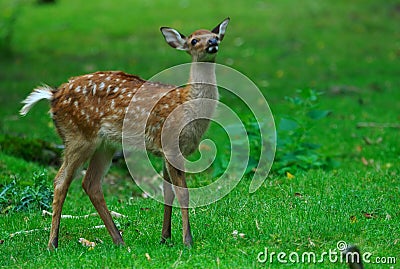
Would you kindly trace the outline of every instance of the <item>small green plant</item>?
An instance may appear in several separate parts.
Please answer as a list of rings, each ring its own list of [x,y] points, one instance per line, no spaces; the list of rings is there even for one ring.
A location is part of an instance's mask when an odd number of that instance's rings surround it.
[[[11,211],[19,212],[22,211],[28,211],[35,210],[50,209],[53,195],[51,188],[48,186],[47,182],[48,180],[47,171],[35,172],[31,181],[23,181],[14,179],[12,182],[3,186],[0,185],[0,209],[1,215]]]
[[[298,90],[296,97],[287,97],[285,98],[291,105],[293,112],[291,116],[285,115],[278,120],[276,153],[273,166],[271,171],[278,174],[293,173],[300,170],[305,171],[318,168],[325,169],[338,165],[331,157],[326,156],[319,151],[321,145],[311,141],[310,135],[310,131],[315,127],[316,121],[327,117],[331,112],[328,110],[322,110],[318,108],[319,98],[321,94],[312,89]],[[250,155],[245,174],[253,173],[258,164],[262,145],[259,126],[254,117],[249,116],[242,119],[242,122],[247,132],[247,136],[236,140],[235,143],[244,145],[247,140],[249,141]],[[219,154],[213,166],[214,170],[213,177],[221,175],[229,165],[228,155],[224,153],[229,151],[228,145],[226,149],[222,154]],[[230,135],[235,135],[235,130],[241,128],[240,124],[228,126]],[[269,137],[262,137],[266,140],[264,144],[271,147],[263,150],[272,150],[272,142]]]
[[[299,170],[304,171],[317,168],[327,169],[338,164],[331,159],[318,151],[322,146],[310,140],[310,131],[314,128],[316,121],[327,117],[332,112],[328,110],[322,110],[318,108],[318,104],[320,93],[311,89],[298,90],[296,97],[288,97],[284,98],[292,105],[293,116],[284,116],[279,119],[277,129],[277,150],[273,170],[279,174],[283,174],[287,172],[294,173]]]

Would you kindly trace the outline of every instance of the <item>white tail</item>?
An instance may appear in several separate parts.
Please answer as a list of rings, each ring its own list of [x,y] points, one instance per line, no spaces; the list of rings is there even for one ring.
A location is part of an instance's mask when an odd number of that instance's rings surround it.
[[[189,82],[186,87],[178,87],[157,83],[148,82],[136,76],[114,71],[95,73],[72,78],[55,90],[45,86],[37,89],[24,101],[25,105],[21,110],[21,114],[25,115],[33,105],[41,99],[51,99],[51,114],[57,130],[65,145],[64,161],[54,180],[53,216],[48,246],[50,249],[58,247],[59,226],[62,208],[69,186],[78,168],[89,159],[89,166],[83,180],[82,185],[103,221],[115,244],[125,244],[113,221],[105,202],[101,184],[102,178],[107,171],[116,150],[115,143],[121,143],[123,121],[127,115],[132,126],[132,136],[134,141],[136,130],[143,124],[142,120],[146,115],[146,149],[164,158],[164,218],[162,230],[162,242],[171,237],[171,216],[173,200],[177,196],[181,208],[183,227],[183,240],[185,245],[191,245],[193,241],[190,229],[188,210],[189,202],[189,195],[182,166],[177,167],[171,164],[161,143],[161,133],[163,124],[174,109],[194,99],[201,100],[201,98],[218,99],[214,64],[219,45],[224,36],[229,17],[212,30],[198,30],[186,37],[174,29],[166,27],[160,29],[168,44],[174,48],[188,52],[192,58]],[[208,127],[208,120],[192,121],[183,129],[181,142],[184,155],[192,153],[197,147],[201,137]],[[198,110],[206,110],[211,114],[215,107],[204,107],[200,101],[198,106],[193,105],[181,111],[178,118],[195,118]],[[163,96],[153,109],[148,108],[150,100]],[[135,95],[144,84],[146,89],[139,99]],[[180,120],[172,123],[179,130]],[[128,111],[128,107],[132,100],[134,109]],[[205,67],[197,62],[210,62]],[[142,111],[151,111],[147,115]],[[191,81],[197,82],[192,86]]]
[[[46,85],[43,86],[38,88],[33,91],[22,103],[25,104],[20,111],[21,116],[25,116],[29,111],[32,107],[34,105],[39,101],[43,99],[51,100],[53,96],[53,89],[50,87]]]

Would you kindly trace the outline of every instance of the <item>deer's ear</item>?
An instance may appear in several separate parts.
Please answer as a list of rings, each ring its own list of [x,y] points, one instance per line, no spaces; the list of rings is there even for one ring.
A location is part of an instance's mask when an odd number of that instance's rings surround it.
[[[185,52],[188,48],[186,41],[187,41],[186,37],[182,34],[180,33],[176,30],[172,28],[166,27],[161,27],[160,29],[166,41],[170,46],[179,50],[185,50]]]
[[[220,40],[222,41],[224,37],[227,26],[230,20],[230,18],[229,17],[224,20],[212,30],[212,32],[218,35]]]

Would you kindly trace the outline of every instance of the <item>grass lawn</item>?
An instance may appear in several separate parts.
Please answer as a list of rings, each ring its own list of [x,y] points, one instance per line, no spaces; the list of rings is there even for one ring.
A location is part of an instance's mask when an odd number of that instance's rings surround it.
[[[277,172],[276,165],[257,193],[248,193],[250,181],[246,176],[232,192],[216,203],[191,210],[191,224],[195,244],[190,250],[182,244],[180,213],[176,208],[173,214],[172,240],[165,245],[160,245],[163,210],[162,204],[142,197],[121,160],[112,167],[104,182],[106,200],[110,209],[127,216],[116,220],[127,246],[115,248],[105,228],[92,228],[102,224],[100,218],[61,219],[60,248],[53,252],[46,250],[51,220],[39,210],[15,211],[2,207],[0,213],[0,267],[41,268],[148,268],[347,268],[344,263],[330,261],[326,256],[323,262],[292,262],[287,256],[312,252],[319,259],[324,252],[336,251],[339,241],[358,245],[363,253],[372,253],[365,268],[398,268],[400,261],[400,150],[399,142],[400,106],[400,5],[397,0],[379,1],[288,1],[214,1],[197,3],[193,1],[86,1],[70,0],[51,5],[38,5],[26,0],[18,12],[11,43],[11,52],[0,54],[0,203],[2,198],[1,190],[14,181],[23,187],[32,185],[32,179],[40,172],[49,188],[57,170],[59,151],[56,146],[61,142],[47,113],[49,107],[45,102],[39,103],[26,118],[19,118],[20,101],[36,86],[42,83],[57,86],[70,77],[99,70],[121,70],[148,78],[169,67],[189,61],[188,56],[169,47],[159,31],[160,26],[171,26],[187,34],[200,27],[211,28],[228,16],[231,20],[217,59],[218,63],[230,66],[248,76],[260,89],[268,101],[278,126],[282,117],[296,118],[299,110],[284,98],[296,95],[296,90],[311,88],[323,93],[319,98],[318,108],[331,111],[328,117],[317,121],[307,131],[307,142],[323,145],[317,151],[341,164],[329,169],[310,169],[288,168],[289,174]],[[81,187],[79,179],[72,183],[62,214],[83,216],[95,211]],[[82,237],[98,243],[93,249],[80,245],[77,240]],[[195,182],[210,179],[212,175],[206,173],[192,177]],[[278,252],[286,252],[286,265],[278,261]],[[0,22],[8,16],[1,2]],[[359,124],[366,122],[375,125],[358,128]]]

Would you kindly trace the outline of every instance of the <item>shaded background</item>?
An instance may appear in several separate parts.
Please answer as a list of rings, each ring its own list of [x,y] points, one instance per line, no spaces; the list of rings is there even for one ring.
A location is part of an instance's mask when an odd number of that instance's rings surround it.
[[[174,27],[187,34],[200,27],[212,28],[225,17],[230,16],[231,21],[217,61],[237,69],[253,80],[262,90],[275,114],[285,113],[285,107],[280,105],[283,96],[292,94],[296,89],[311,87],[332,95],[324,101],[334,103],[337,112],[356,117],[362,116],[367,120],[393,121],[391,113],[381,113],[380,109],[384,107],[399,111],[399,56],[400,52],[399,33],[400,4],[396,1],[301,1],[229,1],[217,1],[197,3],[192,1],[82,1],[59,1],[55,4],[39,5],[32,1],[2,1],[1,20],[7,21],[12,13],[17,17],[11,25],[12,33],[8,48],[3,47],[0,65],[0,130],[7,132],[28,133],[32,136],[53,140],[57,139],[48,117],[43,112],[48,108],[42,104],[40,109],[35,108],[25,120],[18,117],[19,102],[36,86],[42,83],[58,86],[70,77],[99,70],[121,70],[148,78],[166,68],[190,61],[188,56],[167,46],[159,30],[160,26]]]

